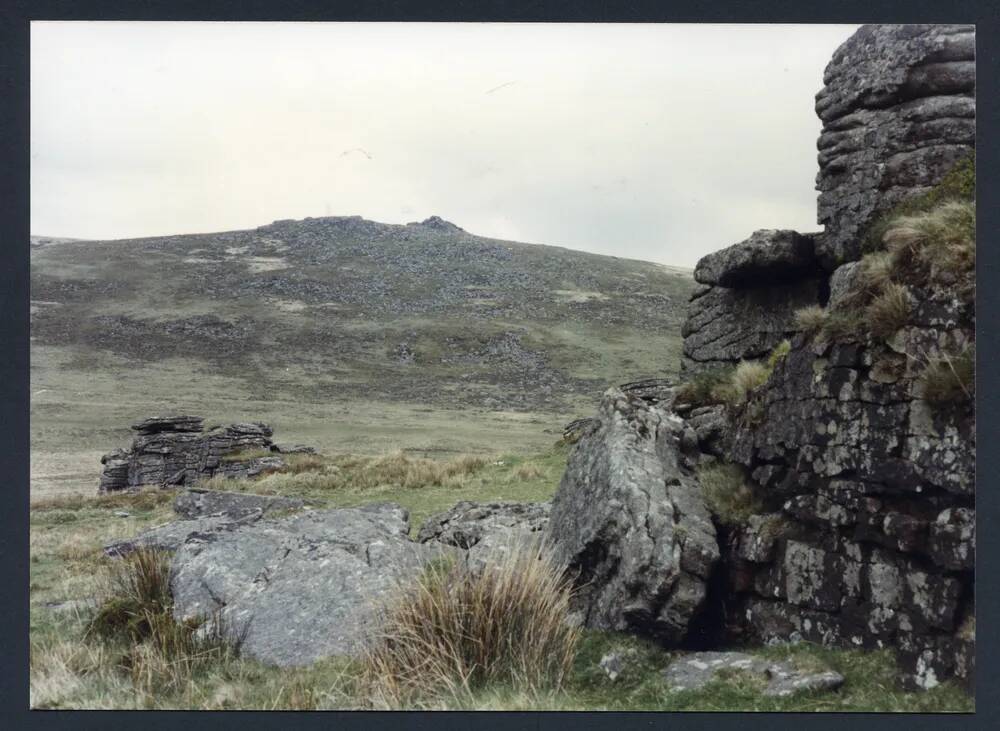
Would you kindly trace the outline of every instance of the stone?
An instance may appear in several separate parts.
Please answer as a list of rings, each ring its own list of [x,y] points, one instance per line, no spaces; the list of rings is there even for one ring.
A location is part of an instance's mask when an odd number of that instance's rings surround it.
[[[246,479],[282,468],[286,464],[271,441],[272,427],[259,422],[246,422],[203,430],[201,416],[152,416],[131,426],[138,433],[129,449],[117,449],[103,456],[101,461],[104,466],[99,487],[101,493],[151,486],[166,487],[189,486],[214,476]],[[272,454],[234,460],[231,456],[244,451],[267,452]]]
[[[683,465],[679,449],[684,423],[663,404],[652,404],[610,388],[601,400],[598,429],[579,439],[569,457],[566,471],[554,498],[545,537],[557,563],[568,568],[578,589],[571,606],[574,614],[586,627],[646,634],[674,644],[683,640],[706,597],[706,583],[720,555],[714,528],[694,474]]]
[[[844,677],[832,670],[808,671],[799,669],[792,660],[774,661],[741,652],[699,652],[683,655],[670,663],[663,672],[663,678],[672,692],[700,690],[718,678],[718,674],[736,672],[759,676],[767,684],[762,692],[764,696],[786,697],[802,691],[831,691],[843,686]]]
[[[816,96],[816,111],[824,124],[819,140],[818,221],[826,226],[824,236],[817,243],[817,257],[831,271],[842,263],[860,259],[860,239],[870,224],[895,204],[936,184],[956,162],[973,154],[975,143],[975,26],[935,24],[865,25],[839,48],[824,73],[824,87]]]
[[[244,493],[217,491],[195,488],[191,488],[178,494],[173,503],[174,512],[186,520],[214,516],[221,516],[236,519],[259,512],[264,516],[273,512],[300,509],[304,507],[304,501],[298,498],[258,495]]]
[[[755,288],[796,281],[818,273],[814,251],[814,234],[803,234],[790,230],[765,230],[757,230],[746,240],[702,257],[697,263],[693,276],[698,283],[734,288]]]
[[[840,311],[848,307],[850,293],[856,289],[861,272],[860,262],[853,261],[836,268],[830,276],[829,285],[829,296],[827,308],[832,311]]]
[[[132,538],[112,542],[104,546],[104,554],[110,557],[121,557],[142,548],[168,552],[174,552],[192,536],[206,536],[214,533],[232,530],[241,526],[255,522],[262,517],[264,511],[258,510],[236,517],[221,515],[209,516],[195,519],[174,521],[154,527]]]
[[[795,282],[753,289],[735,289],[715,287],[689,302],[687,318],[682,328],[684,338],[682,368],[683,375],[733,365],[742,360],[762,358],[770,353],[779,343],[796,333],[794,314],[798,309],[820,303],[824,280],[806,278]]]
[[[352,508],[310,511],[277,520],[260,520],[233,530],[191,535],[176,552],[171,569],[171,587],[178,621],[207,616],[227,633],[243,637],[242,652],[263,663],[284,667],[303,666],[329,656],[352,656],[361,651],[377,631],[378,603],[430,561],[453,553],[457,550],[439,543],[422,544],[409,540],[408,512],[393,503]]]
[[[626,650],[614,651],[604,654],[599,661],[599,667],[607,676],[611,682],[615,682],[618,678],[627,673],[631,666],[636,662],[638,655],[637,651],[633,648],[627,648]]]
[[[529,532],[543,531],[549,519],[551,503],[524,503],[502,502],[480,503],[463,500],[447,511],[430,517],[422,525],[418,533],[417,540],[422,543],[434,541],[465,549],[469,549],[478,544],[485,536],[495,533],[508,533],[514,529],[523,529]]]

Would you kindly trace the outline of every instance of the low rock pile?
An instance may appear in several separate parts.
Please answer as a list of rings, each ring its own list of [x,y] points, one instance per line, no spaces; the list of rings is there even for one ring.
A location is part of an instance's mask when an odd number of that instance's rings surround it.
[[[284,463],[280,456],[284,449],[272,442],[273,428],[260,422],[234,424],[203,431],[203,418],[187,415],[149,417],[131,426],[137,435],[129,449],[117,449],[103,456],[100,461],[104,466],[98,490],[103,493],[154,485],[164,487],[187,485],[218,475],[232,478],[253,477],[267,470],[281,468]],[[250,450],[274,452],[273,456],[259,456],[248,459],[227,459],[227,456]],[[308,447],[296,446],[288,448],[288,452],[312,451]]]

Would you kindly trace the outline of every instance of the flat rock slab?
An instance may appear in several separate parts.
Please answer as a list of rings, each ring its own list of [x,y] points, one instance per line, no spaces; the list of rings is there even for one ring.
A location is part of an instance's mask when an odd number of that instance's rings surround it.
[[[307,665],[324,657],[356,655],[377,632],[378,603],[402,583],[417,576],[427,562],[458,550],[440,543],[422,544],[409,540],[408,512],[395,504],[381,504],[357,508],[311,511],[279,520],[260,520],[233,530],[223,530],[191,536],[177,551],[171,568],[171,586],[177,619],[200,617],[219,618],[225,632],[245,636],[242,652],[262,662],[283,667]]]
[[[234,518],[226,515],[207,516],[189,520],[174,521],[154,527],[132,538],[112,542],[104,546],[104,554],[110,557],[122,557],[142,548],[171,552],[175,551],[192,536],[205,535],[222,531],[232,530],[257,521],[263,516],[263,511],[259,509]]]
[[[278,511],[304,508],[304,501],[300,499],[280,496],[272,496],[222,491],[216,491],[194,488],[180,493],[174,501],[174,511],[183,518],[190,519],[219,515],[237,519],[260,511],[265,515]]]
[[[835,690],[843,685],[844,677],[830,670],[820,671],[804,671],[799,669],[790,661],[774,661],[750,654],[739,652],[700,652],[686,655],[672,662],[663,672],[664,678],[673,691],[700,690],[714,680],[720,671],[735,671],[762,676],[768,683],[763,692],[764,696],[783,697],[802,691]]]

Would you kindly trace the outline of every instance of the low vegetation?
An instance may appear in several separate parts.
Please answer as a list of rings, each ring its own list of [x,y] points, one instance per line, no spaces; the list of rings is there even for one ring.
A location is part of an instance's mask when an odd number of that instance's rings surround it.
[[[486,558],[485,566],[473,570],[463,560],[424,572],[413,585],[402,587],[384,610],[380,633],[361,661],[360,681],[365,695],[374,705],[392,708],[415,707],[449,698],[460,703],[487,687],[499,685],[525,694],[559,690],[572,667],[580,631],[565,622],[572,586],[541,546],[520,543]]]
[[[750,516],[762,513],[764,509],[763,503],[750,486],[742,469],[739,465],[724,463],[709,464],[698,469],[698,476],[707,507],[712,514],[723,526],[732,527],[745,525]]]
[[[975,347],[974,343],[965,346],[952,354],[942,351],[931,357],[925,359],[923,370],[920,377],[921,391],[924,399],[933,406],[940,409],[967,404],[975,400]]]
[[[975,158],[969,157],[956,164],[942,179],[939,183],[926,193],[906,199],[872,224],[863,237],[862,242],[863,250],[867,253],[883,250],[885,234],[899,219],[916,216],[930,211],[953,201],[971,202],[975,200],[976,192]]]
[[[169,585],[170,569],[170,555],[150,549],[140,549],[107,564],[105,583],[97,608],[84,633],[84,638],[98,638],[114,647],[125,649],[121,664],[129,671],[133,685],[149,693],[160,691],[165,687],[180,687],[190,682],[197,667],[238,656],[241,642],[238,632],[231,636],[218,617],[199,619],[185,622],[175,619]]]

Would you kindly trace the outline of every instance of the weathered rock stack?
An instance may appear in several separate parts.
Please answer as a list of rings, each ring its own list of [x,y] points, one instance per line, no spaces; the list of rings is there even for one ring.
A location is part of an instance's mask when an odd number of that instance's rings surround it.
[[[838,49],[824,73],[824,87],[816,96],[816,112],[824,124],[819,140],[818,219],[826,228],[816,250],[827,270],[860,257],[860,240],[874,219],[908,196],[933,186],[958,160],[971,154],[975,144],[975,34],[973,25],[865,25]]]
[[[131,426],[138,433],[128,450],[118,449],[101,457],[104,468],[99,488],[102,493],[153,485],[164,487],[187,485],[218,475],[229,477],[248,477],[284,465],[280,455],[282,448],[272,443],[272,427],[262,423],[239,423],[204,431],[202,417],[179,415],[150,417]],[[250,450],[274,452],[274,456],[259,456],[248,459],[226,459],[227,456]],[[302,451],[299,446],[291,451]]]
[[[692,470],[694,462],[683,452],[698,448],[692,431],[663,402],[654,403],[613,388],[605,394],[599,413],[599,423],[576,443],[552,506],[546,536],[553,547],[555,558],[575,574],[579,590],[573,604],[578,620],[588,627],[648,634],[673,643],[684,641],[694,618],[705,603],[708,580],[719,557],[715,531]]]
[[[761,357],[782,338],[792,335],[790,352],[727,427],[719,429],[720,407],[690,412],[705,451],[744,466],[772,512],[723,537],[729,629],[765,640],[797,636],[831,645],[898,648],[904,657],[912,682],[927,688],[952,675],[969,680],[974,662],[975,418],[971,401],[937,409],[925,401],[921,375],[928,362],[974,343],[975,310],[948,291],[911,288],[907,323],[890,337],[872,338],[864,326],[835,338],[813,339],[796,332],[789,313],[810,302],[842,310],[862,253],[862,238],[879,216],[904,199],[927,191],[974,148],[974,33],[971,26],[865,26],[838,50],[826,71],[816,107],[825,127],[819,140],[818,217],[827,230],[813,237],[773,231],[703,258],[695,277],[710,287],[694,295],[684,333],[687,370]]]
[[[727,406],[687,404],[680,419],[667,402],[651,404],[612,390],[576,444],[554,503],[547,532],[566,564],[580,574],[582,619],[589,626],[637,631],[677,643],[714,622],[706,636],[764,641],[805,639],[833,646],[897,649],[911,684],[928,689],[949,676],[971,681],[974,664],[975,410],[968,392],[949,403],[933,403],[928,391],[929,364],[974,351],[975,314],[971,296],[945,285],[899,287],[906,318],[876,338],[865,320],[819,336],[803,332],[794,315],[803,306],[820,306],[819,317],[849,311],[861,270],[862,241],[883,213],[936,185],[974,146],[974,35],[971,26],[864,26],[838,50],[827,69],[816,107],[825,127],[819,141],[818,212],[823,234],[768,229],[699,261],[684,336],[683,376],[689,378],[767,356],[786,338],[765,383]],[[738,464],[762,508],[737,526],[707,521],[696,464]]]

